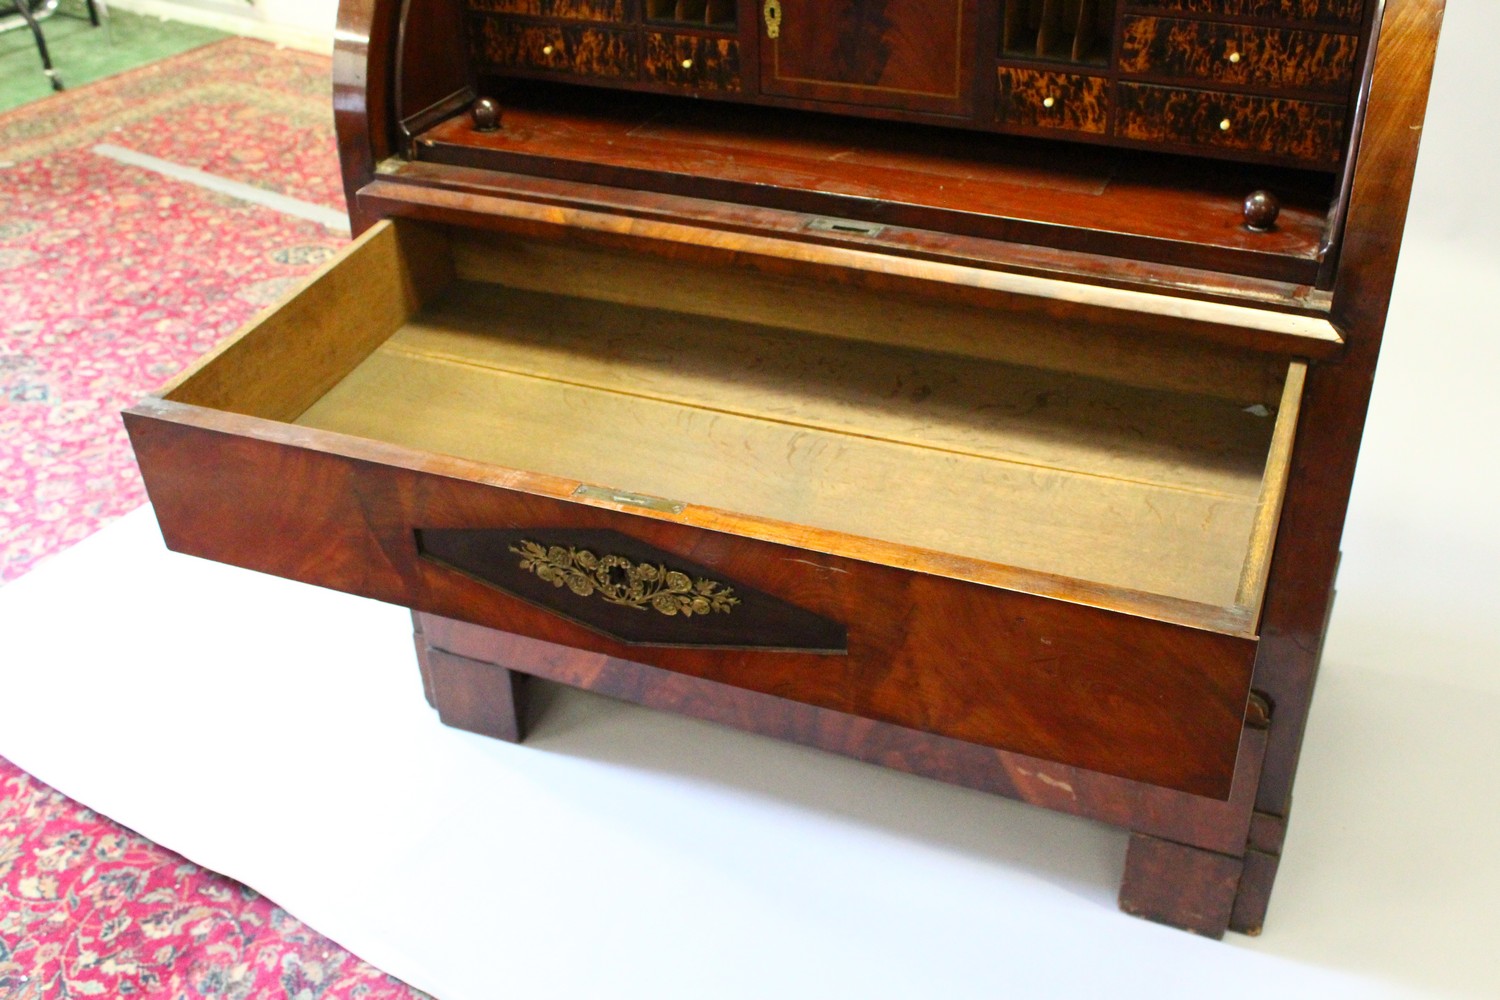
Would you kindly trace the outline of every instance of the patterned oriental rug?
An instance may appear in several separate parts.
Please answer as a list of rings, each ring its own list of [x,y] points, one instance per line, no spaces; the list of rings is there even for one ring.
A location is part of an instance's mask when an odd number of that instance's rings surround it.
[[[0,115],[0,584],[146,501],[118,412],[175,374],[288,290],[347,241],[347,233],[191,182],[202,174],[321,206],[329,216],[343,211],[330,101],[330,59],[241,39],[230,39]],[[66,798],[0,758],[0,997],[16,1000],[77,996],[334,1000],[424,996],[345,952],[245,886],[207,871]],[[121,154],[188,168],[186,181],[119,160]]]

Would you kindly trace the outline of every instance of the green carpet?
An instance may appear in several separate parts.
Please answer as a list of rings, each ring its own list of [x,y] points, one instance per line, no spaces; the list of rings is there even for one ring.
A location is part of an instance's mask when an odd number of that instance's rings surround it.
[[[54,64],[65,85],[71,88],[212,42],[227,36],[215,30],[110,9],[108,27],[93,28],[89,23],[84,0],[63,0],[57,13],[41,23]],[[0,34],[0,112],[51,95],[51,86],[41,69],[41,63],[31,33],[23,27]],[[0,18],[8,18],[13,7],[10,0],[0,0]]]

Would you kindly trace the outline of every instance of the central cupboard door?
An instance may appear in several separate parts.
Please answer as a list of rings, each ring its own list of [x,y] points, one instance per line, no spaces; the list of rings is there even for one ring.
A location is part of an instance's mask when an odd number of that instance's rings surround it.
[[[823,102],[916,110],[939,114],[966,115],[971,109],[975,0],[761,0],[761,90],[766,94]]]

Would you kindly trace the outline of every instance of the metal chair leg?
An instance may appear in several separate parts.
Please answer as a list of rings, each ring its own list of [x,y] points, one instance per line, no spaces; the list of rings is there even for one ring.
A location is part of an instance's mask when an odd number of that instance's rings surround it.
[[[43,66],[43,71],[47,76],[54,91],[62,91],[64,86],[52,63],[44,35],[35,15],[32,11],[29,0],[20,0],[16,5],[19,15],[23,18],[33,34]]]

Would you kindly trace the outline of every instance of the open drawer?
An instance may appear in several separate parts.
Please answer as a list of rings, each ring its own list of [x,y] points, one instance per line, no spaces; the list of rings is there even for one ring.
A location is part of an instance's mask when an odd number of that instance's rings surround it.
[[[1304,369],[1300,362],[1200,343],[1178,348],[1104,328],[1079,338],[1038,318],[687,261],[404,222],[374,227],[301,291],[125,418],[168,545],[180,551],[860,716],[1218,799],[1228,797],[1250,686],[1259,608],[1289,462]]]

